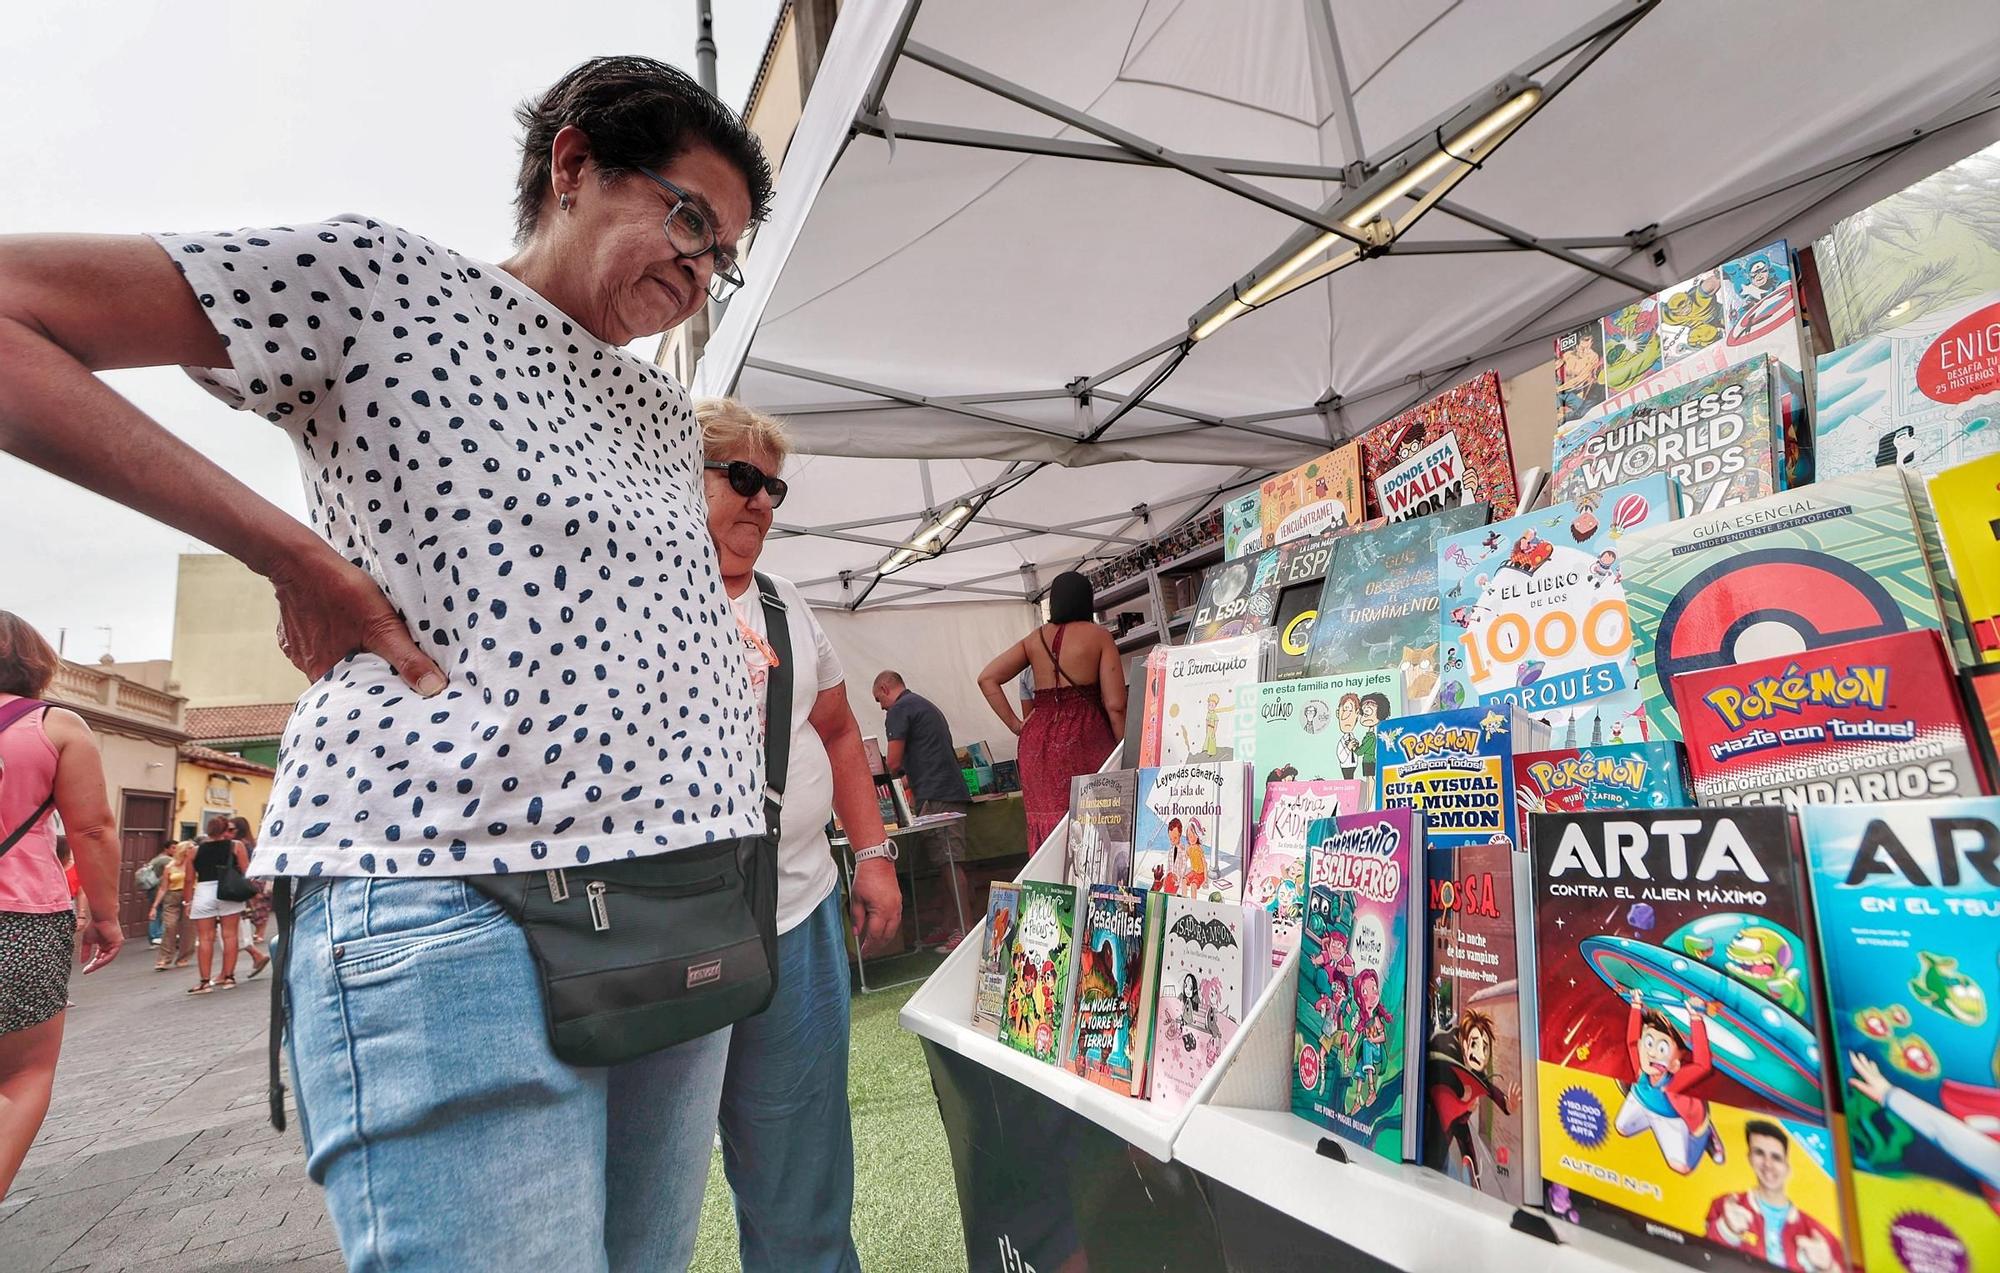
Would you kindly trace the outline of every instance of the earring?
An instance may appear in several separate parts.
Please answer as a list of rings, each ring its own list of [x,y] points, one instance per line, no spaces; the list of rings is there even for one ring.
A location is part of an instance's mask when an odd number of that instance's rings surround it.
[[[559,196],[559,208],[564,211],[569,211],[571,200],[569,193],[561,193]]]

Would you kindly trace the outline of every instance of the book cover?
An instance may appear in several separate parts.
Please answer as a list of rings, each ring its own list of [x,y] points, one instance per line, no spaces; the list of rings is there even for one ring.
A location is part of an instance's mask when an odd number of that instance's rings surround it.
[[[1631,653],[1630,624],[1620,562],[1621,547],[1632,532],[1672,520],[1680,510],[1673,480],[1658,474],[1438,541],[1439,629],[1443,661],[1439,709],[1508,702],[1549,726],[1554,736],[1601,744],[1615,732],[1620,740],[1643,741],[1649,736]]]
[[[1573,500],[1659,473],[1675,479],[1689,512],[1705,512],[1765,496],[1788,486],[1787,449],[1810,451],[1810,439],[1803,436],[1806,421],[1802,381],[1774,359],[1760,356],[1674,388],[1615,413],[1580,422],[1559,433],[1554,449],[1549,490],[1553,500]]]
[[[1406,808],[1338,816],[1312,825],[1307,852],[1308,888],[1296,1007],[1292,1107],[1296,1114],[1395,1163],[1414,1158],[1417,1128],[1412,1119],[1421,1068],[1409,1065],[1408,1045],[1423,1029],[1423,835],[1421,818]]]
[[[1359,533],[1341,540],[1325,580],[1307,662],[1307,675],[1321,676],[1389,668],[1401,670],[1405,711],[1430,710],[1442,684],[1439,658],[1437,540],[1487,524],[1485,506],[1465,506]]]
[[[1261,681],[1261,640],[1255,634],[1192,645],[1167,647],[1163,658],[1158,765],[1170,766],[1189,761],[1227,761],[1236,757],[1239,736],[1247,737],[1253,722],[1237,718],[1237,689]]]
[[[1870,806],[1813,806],[1801,815],[1824,951],[1836,1067],[1843,1090],[1859,1261],[1872,1270],[1969,1270],[1993,1268],[2000,1248],[2000,1018],[1990,1006],[2000,989],[2000,867],[2000,800],[1985,798]]]
[[[1273,641],[1269,663],[1270,679],[1289,679],[1306,675],[1313,631],[1317,621],[1324,581],[1336,558],[1337,542],[1364,526],[1356,526],[1324,536],[1283,544],[1275,568],[1266,586],[1269,595]]]
[[[1311,824],[1322,819],[1367,810],[1370,790],[1362,782],[1346,780],[1273,780],[1266,788],[1263,808],[1254,833],[1250,864],[1249,903],[1263,906],[1271,915],[1273,968],[1298,947],[1306,895],[1306,851]]]
[[[1077,1075],[1125,1096],[1144,1095],[1154,1007],[1149,998],[1155,980],[1147,953],[1157,956],[1160,920],[1165,895],[1099,883],[1088,890],[1076,958],[1075,1021],[1065,1059],[1066,1067]]]
[[[1556,337],[1554,344],[1557,370],[1557,451],[1563,450],[1567,427],[1625,410],[1640,402],[1761,355],[1769,355],[1797,376],[1806,365],[1794,271],[1787,242],[1780,239],[1653,295],[1632,302]]]
[[[1679,743],[1655,741],[1523,752],[1514,756],[1512,776],[1518,816],[1524,819],[1532,813],[1683,807],[1690,803],[1685,759]]]
[[[2000,410],[2000,290],[1934,312],[1916,322],[1832,351],[1817,358],[1815,431],[1817,472],[1821,479],[1899,463],[1929,475],[2000,450],[2000,428],[1993,423]]]
[[[1238,637],[1270,626],[1275,599],[1268,591],[1268,580],[1274,577],[1280,554],[1278,549],[1268,547],[1209,567],[1203,573],[1189,635],[1190,643],[1204,643],[1219,639]]]
[[[1120,770],[1103,773],[1075,775],[1072,781],[1066,881],[1081,892],[1096,884],[1130,884],[1135,835],[1139,776],[1137,770]]]
[[[1450,1178],[1514,1205],[1540,1200],[1540,1180],[1533,1101],[1533,984],[1522,984],[1522,917],[1530,913],[1531,859],[1508,843],[1497,841],[1427,850],[1429,961],[1427,1037],[1424,1064],[1424,1119],[1420,1161]]]
[[[1268,783],[1330,779],[1356,780],[1372,789],[1377,760],[1377,731],[1384,720],[1404,714],[1400,671],[1381,669],[1297,680],[1264,682],[1245,693],[1255,693],[1253,747],[1252,820],[1261,818]]]
[[[1258,970],[1250,950],[1258,944],[1247,927],[1266,922],[1263,911],[1233,903],[1174,896],[1165,899],[1149,1099],[1165,1112],[1177,1111],[1188,1102],[1240,1025],[1261,981],[1249,980]]]
[[[1958,696],[1954,670],[1937,631],[1916,630],[1736,665],[1691,671],[1675,677],[1672,688],[1680,714],[1697,803],[1704,805],[1866,803],[1978,795],[1983,790],[1971,729]]]
[[[1972,732],[1979,746],[1990,790],[2000,786],[2000,665],[1984,665],[1961,671],[1963,700],[1968,708]]]
[[[1359,439],[1362,476],[1373,497],[1376,511],[1393,523],[1475,504],[1486,504],[1495,518],[1512,516],[1518,504],[1517,481],[1498,374],[1488,370],[1372,428]]]
[[[1365,519],[1358,446],[1352,442],[1262,482],[1259,493],[1262,545],[1277,546],[1297,539],[1320,536]]]
[[[1928,488],[1948,563],[1934,563],[1934,574],[1949,576],[1962,604],[1969,632],[1968,653],[1981,662],[2000,662],[2000,537],[1994,533],[1993,524],[2000,519],[2000,453],[1950,468],[1931,479]]]
[[[996,880],[990,887],[975,984],[975,1003],[971,1023],[990,1037],[998,1037],[1006,1005],[1006,992],[1015,934],[1015,921],[1019,908],[1019,885]]]
[[[1130,881],[1136,887],[1219,902],[1241,902],[1249,823],[1248,765],[1240,762],[1197,762],[1139,770],[1137,831]]]
[[[1511,780],[1515,752],[1541,750],[1547,746],[1547,729],[1515,708],[1503,704],[1394,718],[1379,731],[1380,768],[1374,801],[1378,809],[1409,808],[1424,811],[1427,841],[1435,847],[1502,839],[1519,842]]]
[[[1169,646],[1159,644],[1128,666],[1128,702],[1137,701],[1142,705],[1136,723],[1128,716],[1122,760],[1126,768],[1158,764],[1162,738],[1162,716],[1165,706],[1165,668]]]
[[[1536,815],[1532,820],[1536,881],[1534,918],[1539,1017],[1538,1110],[1542,1169],[1550,1212],[1700,1266],[1762,1267],[1768,1239],[1782,1240],[1785,1267],[1842,1268],[1843,1216],[1825,1083],[1824,1026],[1803,864],[1786,810],[1747,807]]]
[[[1893,467],[1829,481],[1634,533],[1622,558],[1635,662],[1649,720],[1657,735],[1678,740],[1683,732],[1669,690],[1675,675],[1918,628],[1946,628],[1907,483],[1918,480]]]
[[[1190,642],[1203,642],[1272,629],[1274,642],[1272,676],[1303,675],[1303,661],[1307,653],[1321,586],[1333,559],[1334,542],[1384,524],[1374,518],[1322,535],[1277,546],[1208,568],[1203,574],[1189,636]]]
[[[999,1041],[1042,1061],[1057,1065],[1062,1055],[1073,983],[1073,943],[1077,906],[1077,891],[1067,884],[1027,880],[1020,885],[1019,911],[1005,996],[1005,1012]]]
[[[1234,559],[1260,550],[1266,546],[1261,519],[1261,495],[1259,491],[1252,491],[1225,503],[1223,507],[1224,551],[1225,559]]]

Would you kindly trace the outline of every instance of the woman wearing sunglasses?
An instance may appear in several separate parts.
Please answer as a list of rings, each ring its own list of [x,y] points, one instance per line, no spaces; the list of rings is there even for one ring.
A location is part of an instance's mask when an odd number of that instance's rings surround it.
[[[857,856],[849,918],[865,950],[895,935],[901,921],[901,894],[859,728],[848,701],[842,665],[814,614],[791,581],[765,573],[785,608],[793,654],[791,721],[764,724],[790,730],[791,745],[779,850],[779,987],[769,1008],[733,1027],[720,1119],[725,1169],[735,1200],[744,1273],[859,1273],[850,1231],[854,1178],[848,1101],[849,979],[834,860],[825,832],[829,814],[838,813]],[[699,403],[709,527],[750,667],[753,696],[761,703],[772,657],[755,568],[776,511],[789,491],[778,473],[791,446],[778,422],[727,399]]]
[[[470,878],[549,876],[762,835],[762,760],[742,652],[702,515],[699,434],[687,393],[664,371],[623,351],[635,339],[675,327],[736,281],[735,244],[771,201],[769,165],[740,119],[682,72],[645,57],[588,61],[521,108],[515,253],[492,265],[399,227],[359,217],[235,232],[0,239],[0,448],[226,550],[271,580],[280,607],[280,646],[312,680],[281,737],[277,785],[249,873],[298,879],[287,976],[292,1084],[309,1161],[352,1269],[684,1268],[690,1259],[727,1054],[726,1028],[613,1066],[573,1066],[556,1057],[525,929]],[[226,402],[285,429],[298,452],[310,516],[300,523],[210,463],[93,376],[102,369],[179,364]]]

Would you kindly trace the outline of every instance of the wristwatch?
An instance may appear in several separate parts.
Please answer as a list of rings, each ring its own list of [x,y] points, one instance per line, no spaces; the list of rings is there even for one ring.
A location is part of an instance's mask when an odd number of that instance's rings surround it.
[[[898,859],[898,850],[893,840],[886,839],[882,843],[854,851],[853,858],[856,864],[884,857],[893,863]]]

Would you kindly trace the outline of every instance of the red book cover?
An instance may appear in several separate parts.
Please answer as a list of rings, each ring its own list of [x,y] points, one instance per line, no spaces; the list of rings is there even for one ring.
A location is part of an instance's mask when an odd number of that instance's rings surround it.
[[[1517,512],[1518,490],[1499,377],[1489,370],[1376,426],[1359,439],[1363,480],[1375,510],[1390,521],[1401,521],[1464,505],[1487,503],[1496,522]]]
[[[1697,801],[1701,805],[1868,803],[1978,795],[1984,790],[1969,724],[1959,699],[1953,667],[1938,632],[1921,629],[1743,663],[1682,673],[1672,683]]]

